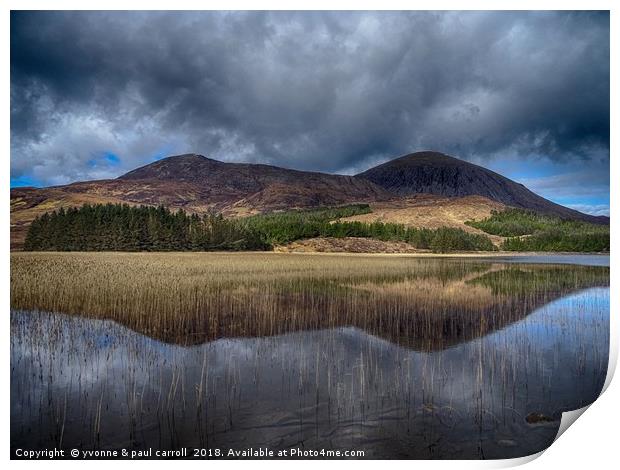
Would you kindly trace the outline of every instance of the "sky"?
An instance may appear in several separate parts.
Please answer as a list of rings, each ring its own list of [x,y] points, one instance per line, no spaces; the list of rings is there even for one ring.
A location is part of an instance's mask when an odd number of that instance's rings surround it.
[[[596,215],[609,215],[609,161],[610,113],[609,16],[607,12],[11,12],[11,186],[51,186],[76,181],[116,177],[132,169],[170,155],[194,152],[223,161],[267,163],[294,169],[353,174],[393,158],[420,150],[435,150],[485,166],[526,185],[535,192],[554,201]]]

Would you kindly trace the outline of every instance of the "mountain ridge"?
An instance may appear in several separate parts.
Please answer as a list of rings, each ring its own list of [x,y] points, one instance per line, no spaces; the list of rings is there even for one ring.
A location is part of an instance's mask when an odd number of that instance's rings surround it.
[[[11,188],[11,232],[12,246],[18,247],[22,244],[29,224],[36,217],[48,211],[77,206],[87,203],[127,203],[133,205],[162,205],[195,213],[215,211],[234,217],[281,210],[362,203],[378,203],[383,208],[391,205],[398,206],[403,198],[414,198],[428,193],[437,196],[433,204],[446,205],[445,196],[455,198],[476,195],[509,207],[519,207],[568,218],[597,223],[608,223],[608,219],[589,215],[553,203],[530,191],[524,186],[488,169],[436,152],[417,152],[390,161],[353,176],[303,171],[262,164],[223,162],[197,154],[186,154],[171,156],[132,170],[114,179],[78,182],[45,188]],[[465,198],[463,204],[474,204]]]

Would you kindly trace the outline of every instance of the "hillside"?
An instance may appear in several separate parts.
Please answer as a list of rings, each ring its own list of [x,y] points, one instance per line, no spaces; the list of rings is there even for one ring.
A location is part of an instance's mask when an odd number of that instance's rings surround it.
[[[383,253],[381,254],[391,253],[395,254],[428,252],[430,250],[423,250],[417,249],[406,242],[398,241],[385,241],[368,238],[354,237],[332,238],[320,238],[315,238],[305,239],[289,243],[290,244],[276,246],[273,250],[277,252],[296,253]]]
[[[222,162],[193,154],[189,154],[166,158],[130,172],[116,179],[126,184],[140,185],[154,181],[175,185],[182,184],[195,188],[198,197],[206,203],[217,205],[227,209],[236,203],[238,207],[247,198],[249,205],[260,210],[270,210],[342,204],[354,201],[363,201],[390,198],[390,193],[370,182],[356,177],[293,170],[262,164],[232,163]]]
[[[467,221],[485,219],[491,215],[492,211],[501,211],[505,209],[506,205],[481,196],[448,197],[426,194],[422,194],[395,200],[370,203],[371,212],[340,219],[344,221],[356,221],[368,223],[377,222],[400,224],[411,227],[434,229],[442,227],[458,228],[470,233],[487,235],[497,247],[502,243],[503,237],[495,235],[490,235],[475,227],[466,224]]]
[[[200,214],[215,211],[234,217],[299,208],[311,208],[371,202],[374,215],[368,215],[367,220],[381,220],[413,226],[436,228],[442,226],[456,227],[473,232],[475,228],[464,226],[463,221],[488,216],[490,210],[508,206],[528,209],[561,217],[605,224],[609,219],[590,216],[553,203],[533,193],[523,186],[487,169],[435,152],[420,152],[396,159],[355,176],[349,176],[300,171],[260,164],[222,162],[194,154],[172,156],[133,170],[115,179],[81,182],[46,188],[16,188],[11,190],[11,249],[21,249],[29,225],[35,217],[52,210],[80,206],[84,204],[127,203],[131,205],[161,205]],[[448,197],[425,199],[418,197],[421,193]],[[473,196],[474,198],[451,200],[450,197]]]
[[[215,214],[188,214],[183,211],[174,211],[164,207],[143,206],[131,207],[126,204],[90,204],[81,207],[47,213],[33,221],[27,234],[24,249],[28,251],[265,251],[294,242],[312,239],[364,239],[389,243],[400,242],[416,249],[436,252],[471,251],[493,251],[494,247],[487,235],[468,233],[461,229],[446,227],[434,229],[409,227],[399,224],[375,222],[341,221],[348,217],[365,214],[371,210],[368,204],[361,204],[313,209],[300,209],[256,215],[242,218],[228,218]],[[346,251],[360,243],[347,244],[340,247]]]
[[[173,209],[183,209],[188,212],[203,213],[213,210],[229,216],[242,216],[269,211],[345,204],[389,199],[391,194],[370,182],[356,177],[291,170],[267,165],[226,163],[193,154],[187,154],[166,158],[129,172],[115,179],[72,183],[67,185],[47,188],[16,188],[11,190],[11,248],[20,249],[23,245],[28,226],[36,216],[55,209],[79,206],[85,203],[120,203],[158,205],[162,204]]]
[[[414,153],[400,157],[356,175],[359,178],[371,181],[393,194],[403,197],[419,194],[433,194],[452,197],[478,195],[511,207],[527,209],[564,218],[583,220],[594,223],[607,223],[609,218],[587,215],[552,202],[532,192],[523,185],[485,168],[438,152],[427,151]]]

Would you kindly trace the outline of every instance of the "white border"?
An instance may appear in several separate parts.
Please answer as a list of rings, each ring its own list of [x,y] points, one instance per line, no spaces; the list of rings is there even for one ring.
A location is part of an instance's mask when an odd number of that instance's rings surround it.
[[[7,191],[10,185],[10,73],[9,66],[10,44],[10,22],[9,13],[11,9],[87,9],[91,10],[116,9],[120,10],[135,9],[141,10],[260,9],[271,10],[294,9],[391,10],[423,9],[440,10],[611,10],[611,129],[618,129],[618,97],[617,88],[620,78],[618,74],[618,44],[619,10],[612,1],[538,0],[506,1],[501,2],[487,0],[469,1],[442,0],[409,2],[392,0],[374,1],[331,0],[297,1],[267,0],[261,2],[249,0],[212,1],[180,0],[171,1],[159,0],[92,0],[86,6],[82,0],[27,0],[21,1],[9,0],[4,2],[1,19],[2,43],[0,51],[4,71],[1,76],[2,141],[5,150],[2,165],[2,182]],[[617,362],[619,321],[616,315],[620,291],[611,288],[611,344],[609,372],[604,393],[579,419],[579,423],[571,428],[547,450],[535,456],[503,461],[394,461],[389,464],[400,467],[449,468],[498,468],[515,466],[530,462],[529,469],[566,468],[608,468],[618,461],[618,441],[614,429],[619,416],[620,388],[617,379],[609,384]],[[2,234],[4,249],[1,254],[3,263],[1,293],[5,307],[0,378],[9,379],[9,286],[10,278],[9,205],[5,203],[1,212],[5,228]],[[0,440],[4,445],[3,461],[9,462],[10,453],[10,405],[9,388],[6,383],[0,391],[4,421],[0,429]],[[224,461],[187,461],[182,464],[202,467],[232,467],[248,465],[260,468],[289,467],[291,462],[270,460],[249,463]],[[9,465],[19,468],[43,465],[104,468],[110,463],[101,461],[57,461],[41,462],[11,461]],[[296,461],[293,465],[300,468],[313,468],[318,465],[329,467],[351,465],[350,461]],[[611,234],[617,233],[618,191],[611,185]],[[164,461],[124,461],[113,464],[167,468],[172,463]],[[611,181],[618,181],[620,168],[616,161],[611,158]],[[378,464],[373,461],[352,461],[357,468],[371,468]],[[618,141],[612,132],[610,150],[615,156],[618,152]],[[616,261],[612,255],[611,285],[616,286]],[[612,236],[612,253],[616,253],[620,246]]]

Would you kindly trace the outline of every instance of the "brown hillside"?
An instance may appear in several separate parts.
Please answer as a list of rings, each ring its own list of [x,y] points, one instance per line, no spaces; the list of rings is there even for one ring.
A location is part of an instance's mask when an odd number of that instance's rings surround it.
[[[471,233],[483,234],[489,237],[495,245],[499,245],[504,238],[497,236],[489,235],[477,229],[464,224],[469,220],[479,220],[489,217],[492,210],[501,211],[508,206],[481,196],[451,197],[445,197],[434,195],[424,194],[412,197],[381,202],[371,203],[372,213],[359,215],[342,219],[344,221],[378,222],[402,224],[410,227],[436,229],[442,227],[450,227],[462,229]]]
[[[426,250],[418,250],[411,245],[405,242],[389,241],[384,241],[366,238],[353,237],[335,238],[325,238],[319,237],[304,240],[300,240],[284,245],[275,247],[274,251],[281,252],[314,253],[416,253],[423,252]]]
[[[231,216],[239,216],[268,211],[374,201],[391,198],[390,194],[371,182],[350,176],[335,175],[292,170],[265,165],[241,164],[219,162],[199,155],[190,154],[166,158],[128,173],[116,179],[82,182],[47,188],[18,188],[11,190],[11,249],[20,249],[23,245],[28,226],[36,216],[56,209],[80,206],[86,203],[121,203],[155,205],[163,204],[173,209],[183,209],[188,212],[203,213],[213,210]]]

